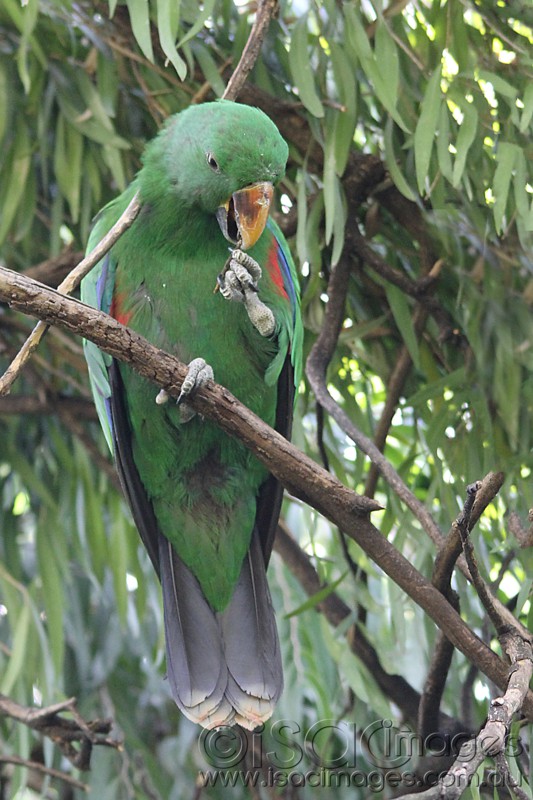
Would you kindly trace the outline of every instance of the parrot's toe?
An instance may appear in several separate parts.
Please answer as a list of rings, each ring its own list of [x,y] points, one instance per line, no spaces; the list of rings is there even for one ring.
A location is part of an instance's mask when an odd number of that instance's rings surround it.
[[[214,379],[214,374],[210,365],[202,358],[195,358],[188,365],[188,372],[182,384],[180,394],[177,400],[177,404],[180,408],[181,422],[187,422],[194,417],[196,413],[187,403],[187,398],[193,394],[199,387]]]
[[[227,267],[218,277],[218,285],[221,293],[225,299],[243,303],[252,324],[262,336],[267,337],[273,334],[276,326],[274,314],[268,306],[259,299],[257,286],[262,274],[261,267],[251,256],[239,249],[234,249],[231,254]]]
[[[161,389],[159,393],[157,395],[155,399],[156,404],[161,405],[165,405],[168,401],[170,396],[169,395],[165,389]]]
[[[239,249],[231,251],[230,257],[225,268],[218,277],[217,282],[221,293],[226,299],[238,302],[245,302],[246,293],[252,291],[257,293],[257,284],[261,277],[262,273],[261,267],[251,256]]]

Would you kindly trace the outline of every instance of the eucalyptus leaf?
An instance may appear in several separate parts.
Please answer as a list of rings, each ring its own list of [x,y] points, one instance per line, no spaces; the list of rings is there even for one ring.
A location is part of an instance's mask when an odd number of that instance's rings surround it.
[[[504,142],[499,142],[498,151],[496,155],[497,163],[493,181],[493,189],[495,200],[493,211],[494,218],[497,232],[501,232],[504,223],[504,219],[513,172],[513,170],[518,151],[518,147],[512,143]]]
[[[150,16],[150,5],[149,0],[127,0],[127,5],[130,17],[133,34],[141,50],[148,60],[154,62],[154,57],[151,33]]]
[[[463,121],[460,126],[456,144],[456,154],[453,165],[452,184],[458,186],[463,174],[470,147],[473,143],[478,133],[478,114],[475,108],[469,104],[464,104],[462,108],[464,115]]]
[[[157,0],[157,24],[161,46],[168,60],[174,66],[180,80],[184,80],[187,73],[187,69],[186,64],[177,51],[176,44],[176,40],[178,31],[180,10],[180,0]]]
[[[441,90],[440,86],[441,76],[440,65],[433,73],[427,84],[426,91],[421,103],[420,114],[417,124],[414,137],[414,151],[417,181],[420,194],[425,194],[429,177],[429,167],[437,130],[441,104]]]
[[[316,89],[313,70],[309,50],[309,41],[307,21],[307,17],[302,17],[295,27],[291,42],[289,54],[289,62],[293,81],[297,88],[302,102],[310,113],[319,118],[324,117],[324,110]]]

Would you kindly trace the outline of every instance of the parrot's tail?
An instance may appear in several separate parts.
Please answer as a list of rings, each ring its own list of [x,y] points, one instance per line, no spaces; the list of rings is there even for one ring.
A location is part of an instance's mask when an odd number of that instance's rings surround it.
[[[264,560],[257,535],[254,531],[249,553],[245,558],[237,585],[229,605],[221,612],[214,612],[204,597],[198,582],[164,537],[160,536],[159,561],[164,607],[168,677],[174,701],[188,718],[206,728],[237,724],[252,730],[270,717],[283,688],[283,678],[279,642],[269,589],[266,578]]]

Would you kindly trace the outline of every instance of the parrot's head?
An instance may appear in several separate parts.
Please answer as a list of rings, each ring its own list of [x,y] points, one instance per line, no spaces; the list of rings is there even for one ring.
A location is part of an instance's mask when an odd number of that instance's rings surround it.
[[[140,176],[142,193],[144,180],[148,202],[154,174],[158,175],[159,192],[163,189],[166,204],[176,200],[176,214],[185,209],[197,210],[215,216],[226,239],[243,249],[251,247],[259,238],[266,224],[273,193],[273,187],[284,175],[289,149],[273,122],[259,109],[227,101],[221,101],[195,105],[170,118],[158,137],[147,147],[143,160],[144,166]]]

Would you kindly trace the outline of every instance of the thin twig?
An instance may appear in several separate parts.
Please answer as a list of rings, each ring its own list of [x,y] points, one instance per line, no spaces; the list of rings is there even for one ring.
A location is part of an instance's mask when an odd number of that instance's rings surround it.
[[[516,552],[514,549],[510,549],[503,557],[497,575],[494,580],[490,581],[489,585],[490,589],[493,594],[497,592],[504,577],[510,565],[516,556]]]
[[[67,773],[45,765],[40,762],[22,758],[14,755],[0,755],[0,764],[10,764],[39,772],[62,781],[72,786],[85,792],[89,791],[90,787]]]
[[[97,745],[111,747],[120,750],[122,746],[121,742],[108,736],[112,726],[111,720],[98,719],[86,722],[78,712],[75,703],[75,698],[70,698],[54,705],[42,708],[35,708],[23,706],[5,695],[0,694],[0,714],[15,720],[27,726],[36,732],[52,740],[59,748],[64,756],[77,768],[81,770],[90,770],[90,758],[92,747]],[[59,716],[62,712],[70,713],[74,719]],[[78,743],[78,749],[74,748],[74,743]]]
[[[123,234],[132,224],[140,210],[140,205],[138,194],[136,194],[122,215],[89,255],[84,258],[66,277],[59,286],[57,291],[66,295],[70,294],[78,286],[82,279],[103,257]],[[10,365],[0,379],[0,397],[9,393],[12,385],[39,344],[46,332],[49,326],[43,322],[39,321]]]
[[[426,303],[425,295],[429,293],[434,289],[444,263],[442,260],[437,261],[427,275],[425,275],[414,281],[399,270],[392,267],[373,249],[359,231],[352,232],[354,248],[360,258],[372,269],[390,283],[396,286],[406,294],[416,298],[424,297],[424,302]]]
[[[330,468],[329,461],[324,441],[324,412],[319,403],[316,407],[317,435],[317,445],[321,458],[324,469],[329,472]],[[337,528],[337,532],[343,555],[357,588],[357,582],[361,577],[362,571],[351,556],[346,539],[342,531]],[[358,612],[361,621],[365,614],[364,609],[361,605]]]
[[[432,580],[433,584],[445,594],[453,571],[461,553],[462,547],[460,532],[456,520],[452,525],[448,535],[441,542],[435,561]],[[496,496],[504,481],[504,474],[500,473],[489,472],[482,481],[482,486],[478,489],[470,515],[470,531],[487,506]]]
[[[277,10],[278,4],[278,0],[262,0],[258,6],[254,23],[238,64],[227,85],[223,97],[224,99],[235,100],[239,94],[258,58],[263,40],[273,16]]]
[[[469,535],[470,527],[470,519],[476,495],[482,485],[481,480],[467,487],[467,500],[463,514],[457,519],[456,523],[462,543],[463,550],[474,586],[481,601],[499,636],[507,629],[508,623],[502,616],[496,606],[494,597],[491,592],[489,587],[482,577],[478,567],[473,545]]]
[[[425,682],[421,699],[418,722],[418,733],[424,741],[430,734],[438,729],[440,707],[453,657],[454,646],[444,634],[440,632],[433,652]],[[434,568],[432,583],[452,604],[459,612],[459,600],[457,594],[452,591],[450,582],[454,564],[449,562],[446,570]],[[475,491],[469,491],[462,510],[452,526],[466,526],[470,525],[476,493],[482,484],[475,484]]]
[[[361,260],[376,270],[379,266],[380,274],[390,282],[395,283],[406,293],[413,294],[419,301],[413,315],[413,327],[416,338],[419,339],[423,332],[429,315],[427,303],[429,293],[436,288],[438,279],[444,262],[440,260],[436,261],[427,259],[427,248],[421,248],[421,266],[422,276],[416,283],[390,267],[386,263],[368,244],[363,236],[354,230],[354,245]],[[380,451],[384,450],[387,437],[404,386],[412,367],[412,359],[408,348],[404,345],[389,378],[387,386],[386,401],[375,432],[374,441]],[[365,485],[365,495],[373,498],[379,474],[377,467],[372,463]],[[394,279],[400,275],[401,281]]]
[[[56,256],[50,258],[24,270],[23,272],[26,276],[55,287],[58,286],[61,281],[80,261],[84,256],[83,252],[75,251],[68,248]]]
[[[411,371],[413,362],[407,346],[403,345],[396,363],[391,373],[387,384],[386,401],[377,425],[374,437],[374,445],[383,453],[392,421],[398,407],[398,402],[404,389],[405,383]],[[414,313],[413,324],[415,334],[418,339],[422,333],[428,318],[428,311],[421,305]],[[370,497],[374,496],[379,475],[379,471],[376,465],[372,463],[366,480],[364,494]]]
[[[410,490],[393,467],[370,438],[363,434],[352,422],[346,413],[336,402],[329,392],[326,381],[326,372],[335,348],[344,317],[345,302],[352,265],[351,259],[348,255],[350,248],[350,241],[347,235],[345,250],[331,276],[328,286],[328,303],[326,304],[324,324],[307,360],[306,373],[318,403],[329,413],[341,428],[371,460],[394,491],[413,513],[432,540],[440,546],[443,536],[428,510]]]

